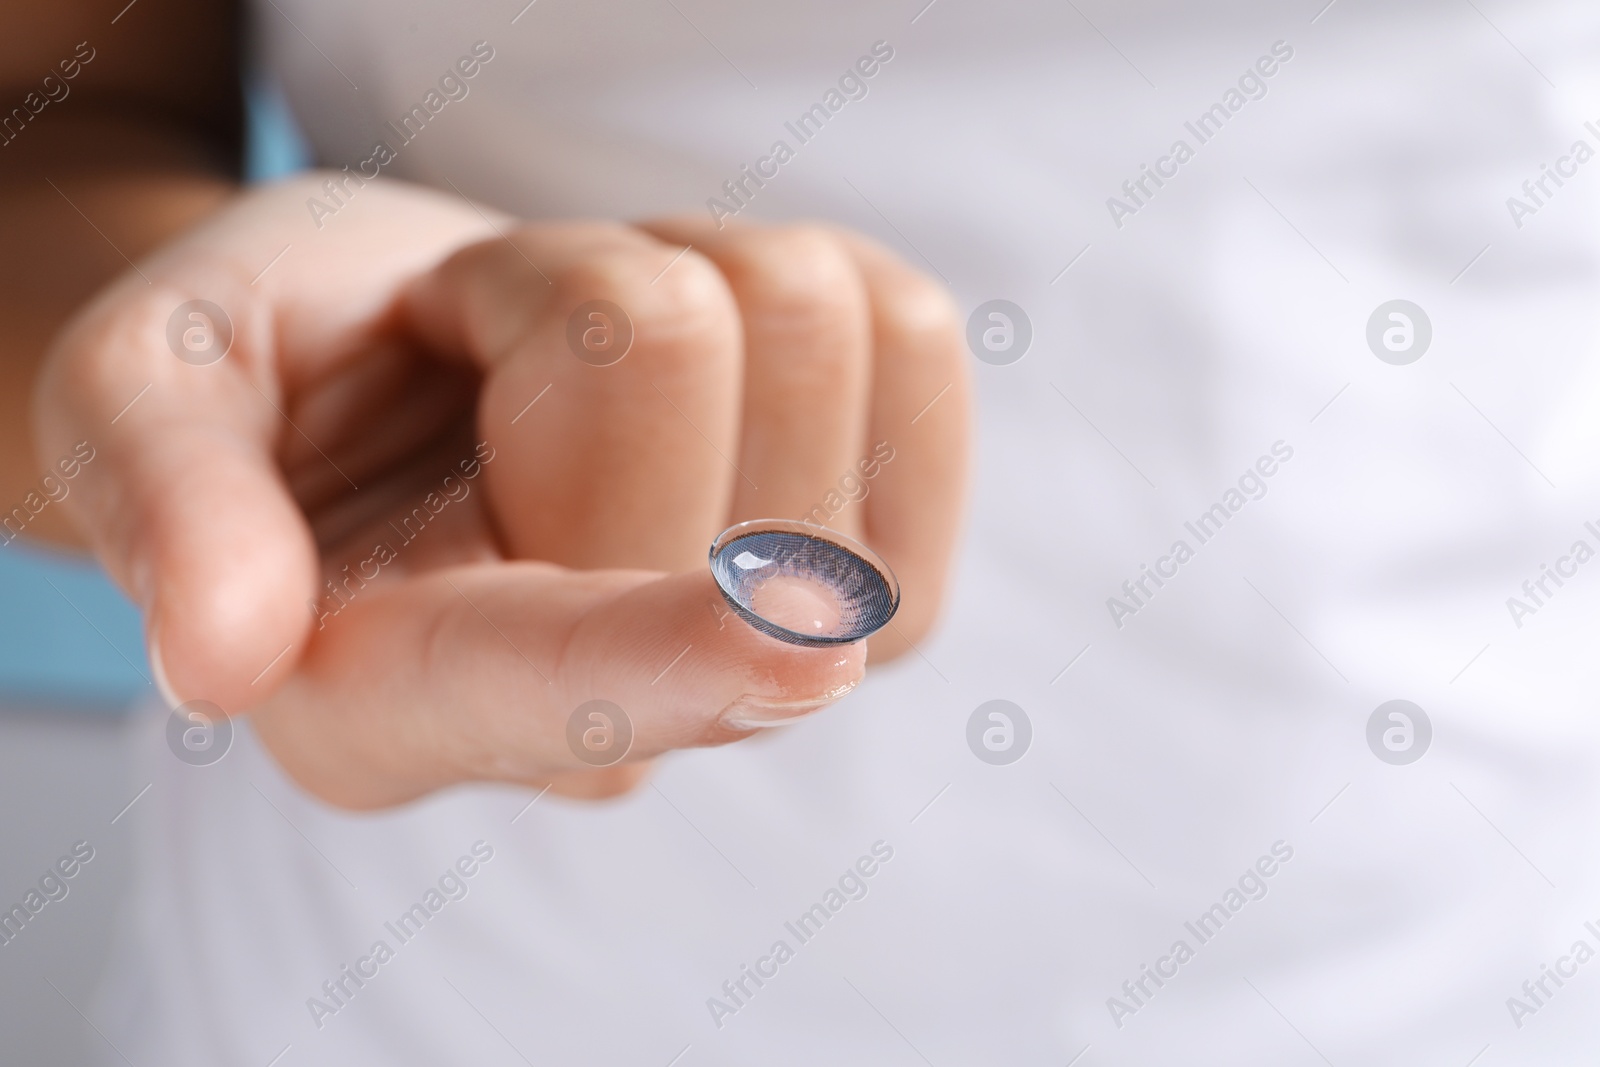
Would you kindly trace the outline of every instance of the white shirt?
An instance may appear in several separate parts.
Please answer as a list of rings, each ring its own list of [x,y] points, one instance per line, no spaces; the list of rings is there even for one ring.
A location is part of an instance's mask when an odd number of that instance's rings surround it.
[[[171,758],[152,719],[143,883],[97,1021],[135,1063],[290,1064],[1157,1064],[1567,1064],[1591,1041],[1600,971],[1574,944],[1600,949],[1595,638],[1600,572],[1571,558],[1576,540],[1600,549],[1600,373],[1595,353],[1600,165],[1571,159],[1575,140],[1600,149],[1600,13],[1574,2],[1474,5],[1088,4],[740,4],[718,2],[368,4],[281,0],[259,13],[266,51],[323,163],[354,166],[480,40],[494,53],[384,169],[535,217],[696,211],[784,139],[794,153],[739,212],[748,219],[828,218],[867,231],[950,284],[966,310],[1000,297],[1026,309],[1034,341],[1019,363],[979,365],[976,490],[948,617],[935,637],[831,710],[769,738],[665,759],[653,784],[614,804],[577,804],[507,788],[462,788],[380,816],[333,812],[286,782],[244,729],[222,763],[194,769]],[[1033,740],[1020,762],[990,766],[967,747],[968,718],[994,698],[1025,709]],[[1423,708],[1433,736],[1421,760],[1393,766],[1368,747],[1368,718],[1395,698]],[[1395,366],[1368,348],[1368,318],[1396,298],[1422,307],[1433,337],[1419,360]],[[894,54],[805,144],[787,129],[882,40]],[[406,942],[388,929],[481,840],[494,854]],[[373,972],[331,1015],[311,1004],[347,965]],[[791,925],[833,890],[843,902],[819,930]],[[1531,603],[1543,563],[1572,572]],[[1570,173],[1533,198],[1545,163]]]

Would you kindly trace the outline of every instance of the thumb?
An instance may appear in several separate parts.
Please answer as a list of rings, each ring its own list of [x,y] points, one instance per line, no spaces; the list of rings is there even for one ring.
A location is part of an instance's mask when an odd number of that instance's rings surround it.
[[[454,783],[477,780],[543,784],[562,774],[646,759],[674,749],[724,743],[810,713],[845,696],[864,676],[866,644],[808,647],[787,644],[757,631],[730,611],[709,573],[663,574],[635,571],[574,571],[548,564],[517,562],[456,568],[376,589],[352,603],[316,634],[295,678],[254,716],[257,732],[287,771],[324,800],[354,808],[391,806]]]
[[[814,647],[791,645],[756,631],[730,610],[710,574],[684,574],[641,583],[591,608],[579,622],[563,658],[559,682],[568,699],[601,697],[637,708],[636,747],[642,757],[670,749],[723,741],[798,718],[843,697],[859,682],[865,667],[865,644]]]
[[[291,670],[312,618],[305,604],[315,593],[317,553],[312,534],[283,480],[272,451],[280,416],[253,381],[238,350],[259,348],[265,314],[258,300],[229,300],[230,312],[206,301],[219,335],[240,338],[230,358],[190,364],[165,349],[168,326],[191,303],[186,290],[164,285],[104,299],[64,334],[40,382],[38,445],[46,455],[76,455],[83,467],[68,503],[109,572],[137,602],[146,615],[152,679],[171,703],[202,696],[232,713],[257,703]]]

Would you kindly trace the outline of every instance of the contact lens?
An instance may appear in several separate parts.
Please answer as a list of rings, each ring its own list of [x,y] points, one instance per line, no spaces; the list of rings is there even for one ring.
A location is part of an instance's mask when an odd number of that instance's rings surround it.
[[[734,525],[715,538],[710,550],[710,569],[724,597],[739,616],[756,629],[785,642],[811,647],[857,642],[878,631],[892,619],[900,603],[900,587],[890,568],[872,550],[837,532],[813,524],[786,520],[758,520]]]

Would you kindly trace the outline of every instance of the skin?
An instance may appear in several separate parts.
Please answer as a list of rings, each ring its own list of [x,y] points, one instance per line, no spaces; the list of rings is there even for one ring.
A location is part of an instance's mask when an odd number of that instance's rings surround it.
[[[7,238],[1,426],[0,501],[20,501],[56,460],[88,441],[96,456],[25,535],[88,546],[145,613],[150,656],[169,701],[208,700],[228,714],[250,713],[258,735],[291,776],[327,802],[351,808],[384,808],[469,780],[549,785],[571,796],[610,796],[640,782],[650,758],[679,747],[726,743],[832,703],[860,682],[867,658],[891,659],[929,631],[942,598],[965,487],[968,393],[959,322],[947,293],[884,249],[858,236],[819,225],[714,228],[700,220],[528,223],[449,194],[385,180],[369,184],[317,232],[304,208],[325,174],[243,192],[227,170],[239,128],[228,107],[185,114],[184,100],[228,100],[234,67],[162,60],[167,53],[228,56],[231,11],[196,3],[135,8],[73,88],[0,155],[0,230]],[[896,455],[832,524],[876,548],[901,578],[904,604],[893,625],[867,643],[819,650],[778,643],[729,616],[705,566],[706,545],[732,522],[806,514],[884,440]],[[0,47],[0,83],[13,98],[110,18],[97,4],[69,2],[8,17],[17,38]],[[624,707],[634,730],[626,762],[591,770],[567,746],[567,717],[592,698]],[[603,368],[578,360],[567,345],[568,317],[592,299],[621,306],[635,333],[625,359]],[[175,357],[166,328],[177,306],[200,297],[223,307],[234,334],[226,357],[203,367]],[[430,520],[409,544],[398,529],[421,506]]]

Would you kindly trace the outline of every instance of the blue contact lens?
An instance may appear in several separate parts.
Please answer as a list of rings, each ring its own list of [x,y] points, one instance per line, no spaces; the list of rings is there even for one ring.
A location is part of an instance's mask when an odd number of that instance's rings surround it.
[[[874,552],[835,531],[803,522],[783,520],[757,520],[732,526],[717,537],[710,549],[711,571],[726,600],[737,614],[756,629],[778,639],[798,645],[823,646],[856,642],[878,631],[892,619],[900,603],[900,587],[890,568]]]

